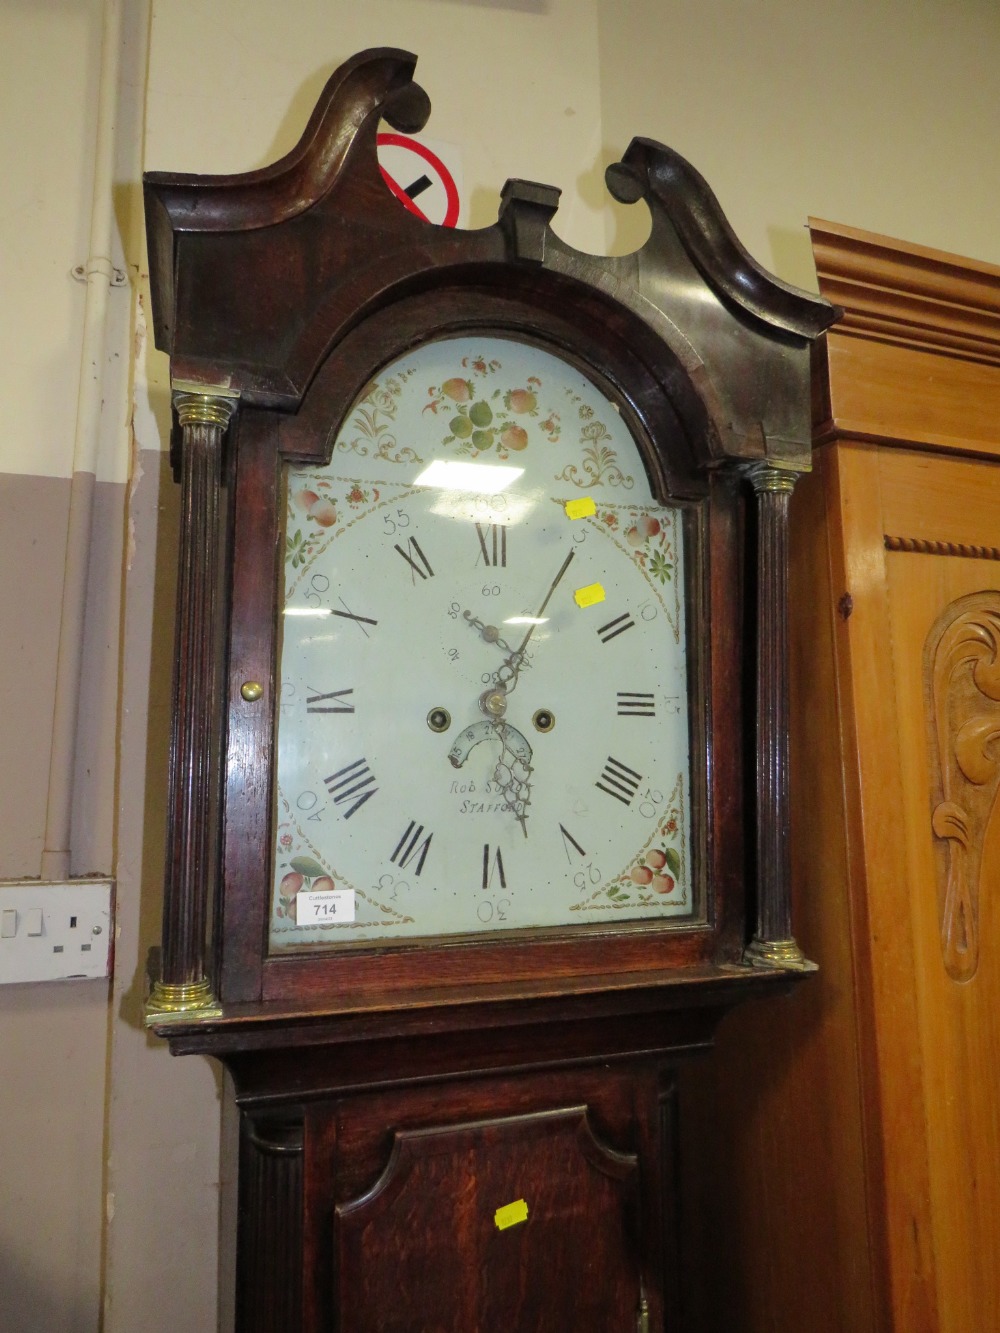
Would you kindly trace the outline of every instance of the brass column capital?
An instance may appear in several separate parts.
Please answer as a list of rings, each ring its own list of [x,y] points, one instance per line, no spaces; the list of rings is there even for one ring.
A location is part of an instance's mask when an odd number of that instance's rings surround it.
[[[215,425],[225,431],[238,406],[239,394],[214,388],[182,385],[173,384],[172,401],[181,427],[196,425]]]
[[[757,494],[768,493],[791,494],[802,472],[789,466],[769,460],[760,460],[747,465],[743,469]]]

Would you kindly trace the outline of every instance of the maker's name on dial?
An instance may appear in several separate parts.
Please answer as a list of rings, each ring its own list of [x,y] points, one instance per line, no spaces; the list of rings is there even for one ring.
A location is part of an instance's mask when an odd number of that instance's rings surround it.
[[[479,815],[511,812],[512,807],[508,800],[468,799],[472,797],[490,798],[503,796],[501,784],[491,780],[484,781],[478,788],[475,781],[471,779],[465,782],[453,781],[450,787],[450,794],[465,797],[459,805],[458,813]]]

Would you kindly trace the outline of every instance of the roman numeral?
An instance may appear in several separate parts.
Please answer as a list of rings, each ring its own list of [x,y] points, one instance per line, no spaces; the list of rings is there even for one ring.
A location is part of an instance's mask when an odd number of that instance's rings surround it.
[[[602,642],[606,644],[622,633],[634,627],[635,623],[630,614],[626,612],[596,630]]]
[[[559,829],[563,839],[567,859],[572,865],[572,858],[570,854],[570,847],[572,847],[581,858],[586,857],[586,852],[564,826],[560,824]]]
[[[411,820],[399,841],[390,859],[402,869],[407,868],[412,860],[418,857],[414,873],[419,876],[423,868],[433,836],[431,832],[421,841],[425,827]]]
[[[366,760],[362,758],[324,779],[325,784],[334,800],[334,804],[338,806],[351,802],[350,807],[344,811],[344,820],[348,819],[376,793],[378,789],[374,784],[375,780]]]
[[[332,614],[355,622],[365,635],[365,637],[369,637],[367,631],[363,626],[368,625],[377,626],[377,620],[369,617],[354,613],[348,608],[346,603],[340,597],[341,606],[345,609],[339,610],[332,607]]]
[[[507,885],[500,847],[497,847],[491,861],[490,846],[487,842],[483,848],[483,859],[482,886],[483,890],[489,889],[495,876],[499,877],[500,889],[506,889]]]
[[[326,693],[318,692],[306,698],[306,713],[338,713],[353,714],[355,710],[354,704],[346,700],[346,696],[353,694],[353,687]],[[326,701],[336,701],[331,704]]]
[[[480,547],[482,561],[487,566],[495,566],[507,567],[507,529],[505,524],[491,524],[486,527],[477,522],[475,525]],[[478,566],[480,559],[478,555],[475,562]]]
[[[411,579],[414,584],[418,574],[423,581],[433,576],[434,572],[430,564],[415,538],[411,537],[407,539],[407,548],[405,549],[397,543],[394,548],[411,568]],[[413,552],[416,556],[415,560]]]
[[[642,779],[640,775],[617,759],[609,757],[605,764],[600,779],[594,784],[601,790],[628,806],[635,794]]]
[[[619,716],[655,717],[655,697],[654,693],[626,692],[618,691],[617,696],[617,712]]]

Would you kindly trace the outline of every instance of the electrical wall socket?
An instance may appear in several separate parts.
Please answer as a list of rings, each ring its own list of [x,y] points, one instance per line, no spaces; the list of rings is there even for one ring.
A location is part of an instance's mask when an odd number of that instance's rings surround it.
[[[109,977],[112,954],[112,881],[87,878],[58,883],[35,881],[0,882],[0,983],[49,981]]]

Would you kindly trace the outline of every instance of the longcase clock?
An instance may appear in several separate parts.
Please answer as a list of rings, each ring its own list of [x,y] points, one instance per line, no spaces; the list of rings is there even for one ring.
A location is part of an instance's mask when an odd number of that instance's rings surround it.
[[[433,226],[404,207],[381,180],[375,151],[379,122],[413,133],[430,114],[408,53],[381,49],[360,54],[333,74],[297,148],[268,169],[227,178],[148,174],[145,186],[157,345],[170,354],[176,420],[171,453],[183,496],[163,944],[146,1013],[175,1051],[214,1054],[232,1071],[242,1118],[237,1303],[240,1330],[523,1330],[675,1327],[683,1304],[674,1180],[676,1063],[710,1044],[716,1021],[740,999],[787,987],[810,968],[793,939],[788,903],[785,600],[787,497],[809,461],[809,350],[836,310],[767,276],[742,249],[702,177],[668,148],[637,138],[607,176],[614,197],[650,209],[652,233],[639,253],[615,259],[577,253],[551,231],[558,190],[509,180],[496,225],[473,233]]]

